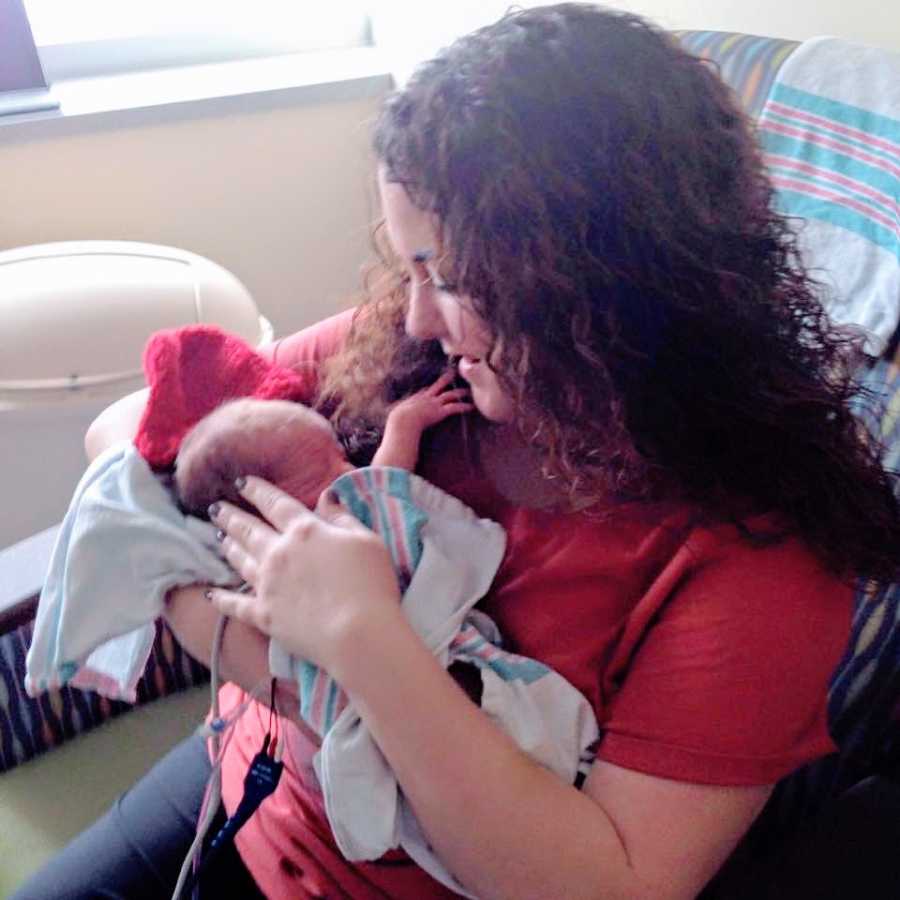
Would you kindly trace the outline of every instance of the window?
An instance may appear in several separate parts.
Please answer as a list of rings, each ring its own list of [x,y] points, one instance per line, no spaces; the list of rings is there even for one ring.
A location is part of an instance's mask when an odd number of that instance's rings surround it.
[[[0,115],[5,114],[36,111],[56,106],[48,91],[47,86],[21,0],[0,0]]]
[[[35,47],[48,81],[202,63],[367,45],[370,41],[365,0],[338,0],[316,5],[302,0],[77,0],[0,0],[0,10],[4,24],[8,13],[31,31],[23,43]]]

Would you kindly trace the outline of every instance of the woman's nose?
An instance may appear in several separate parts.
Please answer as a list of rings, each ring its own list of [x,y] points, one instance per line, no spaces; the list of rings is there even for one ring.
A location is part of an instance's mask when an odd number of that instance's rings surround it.
[[[408,308],[405,323],[405,329],[407,334],[418,339],[427,340],[444,337],[446,332],[446,324],[436,297],[436,293],[430,282],[420,283],[414,282],[411,286]]]

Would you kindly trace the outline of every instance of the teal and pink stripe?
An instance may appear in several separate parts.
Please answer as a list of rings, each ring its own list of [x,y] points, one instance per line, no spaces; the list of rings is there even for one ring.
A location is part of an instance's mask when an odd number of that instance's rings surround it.
[[[338,478],[331,487],[353,515],[383,539],[391,555],[401,589],[405,591],[420,560],[422,552],[421,528],[428,518],[412,500],[410,474],[403,470],[386,467],[370,467],[356,470]],[[346,695],[334,679],[311,663],[302,660],[298,668],[297,678],[300,697],[300,713],[305,722],[321,736],[328,733],[347,704]]]
[[[389,549],[401,583],[404,590],[417,566],[422,552],[421,529],[427,518],[413,501],[409,473],[403,470],[389,467],[367,467],[350,472],[335,481],[332,487],[344,503],[359,520],[382,537]]]
[[[548,667],[535,660],[505,651],[485,638],[477,628],[469,622],[465,622],[453,639],[450,648],[452,658],[471,663],[480,668],[490,668],[503,680],[508,682],[519,681],[530,684],[550,673]]]
[[[853,105],[826,98],[783,84],[776,84],[760,118],[759,131],[773,183],[777,190],[776,205],[781,213],[823,221],[854,232],[900,258],[900,121]]]

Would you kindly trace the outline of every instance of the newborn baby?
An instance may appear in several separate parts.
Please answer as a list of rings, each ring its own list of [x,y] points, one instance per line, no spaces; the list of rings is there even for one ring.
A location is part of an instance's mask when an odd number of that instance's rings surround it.
[[[313,509],[321,492],[338,476],[353,469],[327,420],[309,407],[291,401],[244,398],[227,402],[199,421],[183,439],[176,461],[174,481],[178,501],[185,512],[204,518],[211,503],[223,499],[248,510],[248,505],[234,488],[234,480],[241,475],[256,475],[269,481]],[[413,471],[417,461],[421,436],[425,429],[454,414],[472,410],[465,388],[449,388],[454,373],[446,372],[431,385],[395,403],[388,414],[382,441],[373,459],[372,466],[390,466]]]

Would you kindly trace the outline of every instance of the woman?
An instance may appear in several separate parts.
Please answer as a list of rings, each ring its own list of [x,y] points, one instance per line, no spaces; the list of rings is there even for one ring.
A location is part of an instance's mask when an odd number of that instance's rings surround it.
[[[507,528],[510,550],[484,606],[516,651],[540,659],[570,679],[591,701],[605,730],[590,774],[579,791],[531,763],[469,700],[404,622],[386,548],[326,494],[314,513],[265,482],[248,477],[241,490],[259,517],[223,503],[216,517],[229,560],[255,588],[255,596],[188,588],[170,597],[169,622],[190,651],[205,656],[218,610],[232,616],[223,650],[229,707],[266,676],[266,635],[329,671],[346,690],[379,744],[436,852],[467,889],[482,897],[695,897],[728,859],[785,775],[834,751],[825,709],[828,681],[847,644],[856,575],[896,576],[900,523],[888,479],[847,409],[855,346],[831,330],[794,255],[787,227],[769,210],[770,189],[745,123],[714,73],[637,18],[578,3],[518,12],[452,45],[385,104],[374,135],[390,253],[372,303],[349,332],[345,316],[288,340],[275,350],[279,361],[294,364],[333,357],[319,395],[337,400],[336,422],[370,417],[381,401],[382,378],[416,338],[425,358],[437,341],[469,385],[478,416],[462,429],[449,423],[425,451],[423,474]],[[268,897],[444,897],[450,894],[401,857],[351,866],[336,855],[309,770],[314,750],[291,725],[290,696],[277,703],[291,750],[282,783],[238,836],[239,863]],[[254,703],[237,725],[223,764],[226,809],[234,811],[246,767],[267,729],[268,711]],[[88,439],[95,449],[129,427],[122,415],[99,422]],[[161,814],[148,828],[158,849],[173,830]],[[202,786],[210,765],[203,758],[192,779]],[[196,739],[174,759],[199,758]],[[145,779],[127,798],[149,794]]]

